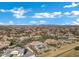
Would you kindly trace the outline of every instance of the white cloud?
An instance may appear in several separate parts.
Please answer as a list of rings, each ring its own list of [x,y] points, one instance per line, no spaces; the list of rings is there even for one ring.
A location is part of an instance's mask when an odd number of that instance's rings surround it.
[[[54,12],[50,15],[53,15],[55,17],[60,17],[62,14],[62,12]]]
[[[4,23],[0,22],[0,25],[4,25]]]
[[[79,25],[79,19],[78,19],[74,21],[73,20],[72,24],[77,25]]]
[[[10,26],[11,25],[14,25],[14,22],[13,21],[9,21]]]
[[[38,22],[34,21],[30,21],[31,24],[36,24]]]
[[[36,13],[31,17],[34,18],[56,18],[65,16],[66,17],[79,17],[79,11],[77,10],[72,10],[74,11],[66,12],[56,12],[46,13],[48,12],[40,13]]]
[[[70,22],[65,23],[65,25],[79,25],[79,19],[75,19],[77,20],[73,20]]]
[[[35,18],[46,18],[44,17],[49,18],[50,16],[50,14],[48,13],[34,13],[36,14],[32,17]]]
[[[72,11],[70,12],[66,12],[62,13],[63,16],[68,17],[79,17],[79,11]]]
[[[79,25],[79,22],[74,21],[72,24],[75,25]]]
[[[15,25],[13,21],[8,21],[10,22],[5,23],[7,22],[0,22],[0,25]]]
[[[64,12],[63,15],[68,16],[72,14],[69,12]]]
[[[1,9],[0,8],[0,12],[8,12],[12,13],[13,16],[19,19],[20,18],[25,18],[26,16],[24,14],[31,11],[32,10],[24,10],[24,8],[22,7],[18,7],[20,8],[14,8],[9,10]]]
[[[0,8],[0,12],[7,12],[7,10],[1,9]]]
[[[70,5],[65,5],[64,8],[69,8],[79,6],[79,3],[74,3],[74,2]]]
[[[55,12],[51,13],[36,13],[31,17],[34,18],[53,18],[61,16],[62,13],[60,12]]]
[[[79,19],[75,20],[78,22],[79,22]]]
[[[47,5],[43,4],[42,3],[41,7],[45,7]]]
[[[22,8],[24,7],[20,7],[20,8],[11,9],[10,12],[12,12],[14,17],[19,18],[24,18],[27,17],[23,15],[27,12]]]
[[[79,11],[72,11],[71,14],[76,16],[79,15]]]
[[[39,24],[43,24],[48,23],[46,21],[42,20],[41,20],[37,22],[41,23]]]
[[[47,22],[48,21],[40,20],[33,20],[35,21],[30,21],[30,24],[37,24],[35,25],[46,24]]]

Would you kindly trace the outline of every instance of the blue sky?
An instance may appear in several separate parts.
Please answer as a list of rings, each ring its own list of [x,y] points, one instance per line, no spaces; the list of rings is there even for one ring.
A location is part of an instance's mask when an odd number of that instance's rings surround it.
[[[0,25],[39,25],[43,24],[47,25],[51,24],[60,25],[79,25],[79,3],[77,2],[0,2]]]

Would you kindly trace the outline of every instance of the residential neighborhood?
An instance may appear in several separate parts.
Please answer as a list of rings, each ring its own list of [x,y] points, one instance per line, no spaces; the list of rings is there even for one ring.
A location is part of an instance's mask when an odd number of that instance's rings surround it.
[[[63,47],[67,45],[76,44],[74,43],[79,42],[79,27],[77,26],[60,26],[56,25],[58,26],[53,25],[47,26],[48,25],[44,26],[46,25],[34,26],[29,26],[31,25],[27,26],[23,25],[24,26],[20,25],[15,26],[10,25],[12,26],[0,26],[0,56],[3,57],[36,57],[44,53],[46,53],[52,50],[52,51],[56,51]]]

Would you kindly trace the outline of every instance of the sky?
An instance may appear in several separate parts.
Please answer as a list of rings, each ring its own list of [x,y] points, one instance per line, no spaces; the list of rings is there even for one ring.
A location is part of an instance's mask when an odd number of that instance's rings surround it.
[[[79,2],[0,2],[0,25],[79,25]]]

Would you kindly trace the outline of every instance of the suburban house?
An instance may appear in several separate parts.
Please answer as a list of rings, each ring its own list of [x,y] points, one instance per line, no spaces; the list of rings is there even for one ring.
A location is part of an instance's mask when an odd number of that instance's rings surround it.
[[[4,57],[27,57],[36,56],[34,54],[27,49],[19,47],[14,47],[16,48],[10,48],[5,50],[3,55],[1,56]]]
[[[25,46],[30,48],[30,51],[31,49],[34,53],[38,53],[36,54],[41,53],[47,50],[48,49],[46,45],[43,43],[39,41],[34,41],[32,42],[26,45],[28,46]]]

